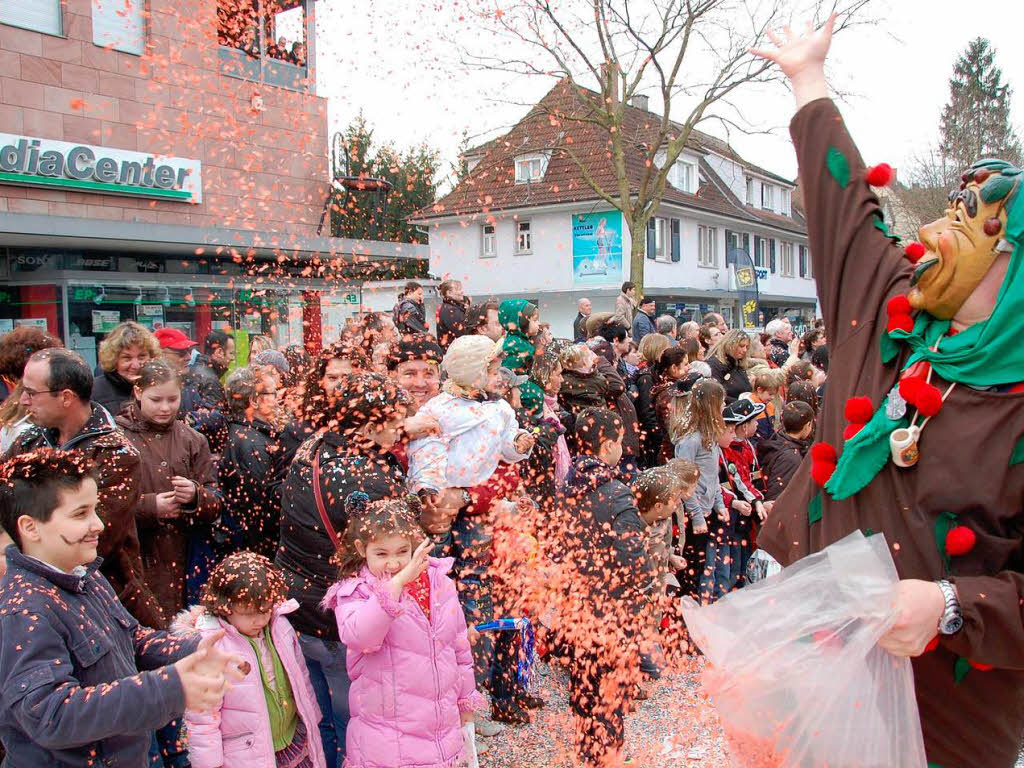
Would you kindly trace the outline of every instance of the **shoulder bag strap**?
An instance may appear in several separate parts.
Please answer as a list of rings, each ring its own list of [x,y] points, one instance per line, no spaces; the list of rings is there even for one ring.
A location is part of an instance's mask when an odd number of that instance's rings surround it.
[[[317,445],[312,465],[313,474],[312,481],[315,503],[322,522],[329,537],[336,550],[340,548],[340,540],[328,516],[323,499],[321,487],[320,456],[323,443],[322,442]]]

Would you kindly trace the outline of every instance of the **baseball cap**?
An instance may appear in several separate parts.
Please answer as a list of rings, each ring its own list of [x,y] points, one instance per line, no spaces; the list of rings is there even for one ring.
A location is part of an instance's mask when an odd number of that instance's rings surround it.
[[[197,345],[197,342],[190,339],[180,330],[173,328],[164,327],[156,330],[154,334],[161,348],[175,350],[186,350]]]

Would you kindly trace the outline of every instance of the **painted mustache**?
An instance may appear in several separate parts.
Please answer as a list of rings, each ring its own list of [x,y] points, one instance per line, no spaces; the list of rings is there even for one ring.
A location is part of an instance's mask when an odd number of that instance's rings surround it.
[[[94,534],[87,534],[81,538],[77,540],[71,540],[67,539],[63,534],[59,534],[60,537],[65,544],[69,546],[73,546],[78,545],[84,543],[88,539],[98,538],[98,535]]]

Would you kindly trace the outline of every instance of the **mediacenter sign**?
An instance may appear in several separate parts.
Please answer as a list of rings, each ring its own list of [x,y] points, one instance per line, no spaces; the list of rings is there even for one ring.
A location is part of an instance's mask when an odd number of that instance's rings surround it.
[[[195,159],[172,157],[0,133],[0,184],[12,184],[195,203],[202,202],[201,162]]]

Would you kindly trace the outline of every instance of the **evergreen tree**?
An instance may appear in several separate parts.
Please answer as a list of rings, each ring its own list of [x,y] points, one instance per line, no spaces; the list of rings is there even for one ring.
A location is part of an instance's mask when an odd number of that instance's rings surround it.
[[[332,163],[335,177],[356,177],[366,181],[367,189],[345,192],[336,190],[331,204],[331,230],[332,236],[414,243],[425,242],[425,236],[407,221],[408,216],[436,201],[436,178],[440,164],[440,153],[424,144],[401,151],[389,144],[376,148],[373,142],[373,132],[361,113],[344,131],[335,135]],[[381,179],[391,184],[385,209],[382,195],[378,196],[372,188],[375,179]]]
[[[994,64],[994,51],[987,40],[979,37],[969,43],[968,47],[955,64],[953,76],[950,80],[950,99],[942,112],[940,148],[954,169],[965,169],[979,158],[997,157],[1019,164],[1021,157],[1021,145],[1010,123],[1011,86],[1003,83],[1001,69]]]

